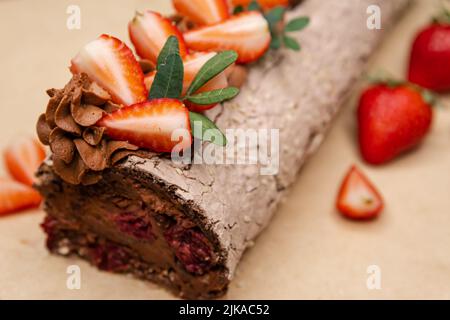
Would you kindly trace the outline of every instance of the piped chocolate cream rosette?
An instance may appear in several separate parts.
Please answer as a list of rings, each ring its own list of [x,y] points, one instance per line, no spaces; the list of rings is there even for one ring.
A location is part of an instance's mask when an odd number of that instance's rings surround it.
[[[49,145],[52,152],[53,167],[56,173],[67,183],[88,185],[97,183],[101,179],[103,170],[112,166],[130,154],[137,154],[138,147],[127,142],[111,140],[104,135],[105,128],[96,126],[97,122],[105,115],[114,112],[122,107],[113,102],[110,94],[93,81],[85,74],[76,74],[63,89],[51,89],[46,92],[50,97],[45,114],[40,115],[37,125],[37,131],[40,141],[45,145]]]

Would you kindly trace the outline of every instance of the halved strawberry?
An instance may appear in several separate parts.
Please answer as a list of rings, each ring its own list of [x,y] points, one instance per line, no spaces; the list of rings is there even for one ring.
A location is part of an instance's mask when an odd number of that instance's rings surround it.
[[[92,80],[96,82],[105,89],[112,95],[114,102],[126,105],[129,105],[145,101],[147,98],[147,93],[144,83],[144,76],[139,64],[136,60],[131,50],[120,40],[111,36],[103,34],[97,39],[87,44],[72,61],[71,69],[72,73],[86,73]]]
[[[353,166],[344,180],[339,192],[336,205],[338,210],[347,218],[359,220],[366,220],[374,218],[379,215],[384,206],[382,198],[378,191],[356,166]]]
[[[224,21],[229,18],[230,14],[228,5],[227,0],[173,0],[173,4],[177,12],[181,15],[187,17],[191,21],[201,26],[204,25],[209,25],[217,23]]]
[[[271,9],[277,6],[288,6],[289,4],[289,0],[257,0],[258,3],[263,9],[268,10],[266,9]],[[238,6],[242,6],[246,8],[253,0],[232,0],[232,2],[233,6],[237,7]]]
[[[185,40],[189,48],[198,51],[206,51],[211,50],[215,51],[234,50],[238,53],[239,57],[237,61],[240,63],[249,63],[257,60],[268,50],[271,39],[268,22],[260,12],[252,11],[250,12],[245,12],[235,16],[224,22],[190,31],[184,34]]]
[[[22,138],[7,147],[4,153],[4,158],[6,167],[12,177],[16,180],[26,185],[31,186],[35,179],[35,174],[38,168],[46,156],[44,148],[41,143],[34,138]]]
[[[199,52],[188,55],[185,59],[184,64],[183,95],[186,93],[189,87],[197,74],[204,64],[210,59],[215,56],[216,53],[212,52]],[[212,79],[208,82],[201,88],[197,92],[197,93],[215,90],[225,88],[229,85],[228,84],[226,73],[228,69],[227,69]],[[204,111],[210,109],[216,105],[197,105],[186,101],[186,106],[193,111]],[[157,71],[153,71],[145,76],[145,82],[147,90],[150,90],[154,80]]]
[[[0,216],[20,211],[25,209],[38,207],[41,201],[41,196],[37,191],[30,187],[10,179],[4,178],[0,178]]]
[[[147,90],[149,91],[151,88],[153,84],[156,74],[156,70],[154,71],[152,71],[146,74],[144,78],[144,82]]]
[[[177,37],[179,44],[180,54],[183,58],[186,55],[187,51],[186,45],[184,41],[183,36],[176,26],[168,19],[164,17],[159,13],[148,10],[143,13],[138,12],[128,26],[129,34],[131,40],[136,49],[137,54],[142,58],[150,61],[156,66],[158,55],[169,37],[173,35]]]
[[[106,128],[106,134],[114,139],[128,141],[132,144],[158,152],[171,152],[175,146],[179,147],[183,149],[190,147],[192,143],[192,139],[188,109],[185,106],[181,101],[174,99],[163,98],[157,99],[127,107],[122,108],[112,113],[107,115],[98,122],[97,125]]]

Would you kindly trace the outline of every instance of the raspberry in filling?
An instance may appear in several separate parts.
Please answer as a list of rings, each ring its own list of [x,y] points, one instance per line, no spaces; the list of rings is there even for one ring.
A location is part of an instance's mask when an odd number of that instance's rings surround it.
[[[113,220],[121,231],[131,235],[138,239],[147,240],[151,241],[157,238],[152,231],[152,226],[149,218],[137,216],[136,214],[130,212],[126,212],[114,216]]]
[[[201,232],[195,229],[187,229],[177,224],[168,229],[164,234],[167,241],[170,246],[175,252],[175,254],[178,259],[183,265],[188,272],[198,275],[202,275],[209,270],[213,262],[213,254],[208,240]]]
[[[92,249],[91,253],[92,257],[92,261],[99,269],[107,271],[123,272],[127,271],[129,267],[128,263],[130,259],[130,256],[123,248],[110,243],[103,244],[99,244]]]

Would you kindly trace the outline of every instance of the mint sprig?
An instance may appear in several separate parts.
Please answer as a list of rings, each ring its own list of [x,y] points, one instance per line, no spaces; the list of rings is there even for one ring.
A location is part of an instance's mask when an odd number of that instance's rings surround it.
[[[288,22],[284,28],[284,31],[287,32],[293,32],[300,31],[307,27],[308,26],[310,22],[310,18],[308,17],[298,17]]]
[[[219,89],[207,92],[200,93],[187,97],[188,101],[198,105],[208,105],[215,104],[234,98],[239,93],[239,89],[232,87],[227,88]]]
[[[157,70],[153,84],[149,92],[148,99],[167,98],[179,99],[182,93],[183,86],[184,68],[182,59],[179,53],[179,48],[178,39],[174,36],[170,36],[158,57]]]
[[[170,54],[158,68],[153,84],[149,93],[149,99],[162,98],[171,98],[176,99],[180,98],[182,92],[183,84],[184,70],[183,63],[179,54]]]
[[[157,65],[161,65],[170,54],[178,54],[180,53],[179,46],[178,38],[177,37],[172,35],[167,40],[160,52],[157,61]]]
[[[198,93],[198,90],[202,88],[205,84],[218,75],[231,65],[236,62],[238,55],[235,51],[224,51],[217,54],[205,63],[195,77],[183,98],[182,94],[184,73],[184,68],[182,59],[180,55],[178,39],[174,36],[170,36],[166,42],[158,57],[155,79],[149,92],[149,100],[161,98],[172,98],[190,102],[199,105],[209,105],[219,103],[233,98],[239,93],[239,89],[232,87]],[[195,122],[201,122],[201,135],[195,131],[192,132],[195,138],[203,139],[203,134],[208,130],[213,129],[217,131],[211,142],[222,146],[226,145],[226,139],[224,135],[217,127],[214,123],[205,116],[194,112],[189,113],[192,128]]]
[[[279,25],[283,20],[284,18],[285,9],[282,7],[276,7],[270,11],[266,14],[266,18],[269,22],[269,26],[272,37],[271,48],[274,49],[278,49],[283,45],[287,48],[296,51],[300,51],[301,47],[297,40],[288,34],[293,32],[297,32],[302,30],[308,26],[310,22],[310,17],[299,17],[287,22],[285,26],[280,30]]]
[[[186,94],[187,98],[197,91],[204,85],[209,81],[222,72],[237,60],[238,54],[234,51],[224,51],[217,54],[205,63],[199,71],[194,79],[191,84]]]

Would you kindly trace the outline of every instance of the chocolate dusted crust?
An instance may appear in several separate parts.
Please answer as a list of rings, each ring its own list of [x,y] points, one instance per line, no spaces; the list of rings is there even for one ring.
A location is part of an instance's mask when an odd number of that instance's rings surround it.
[[[37,187],[46,199],[45,209],[48,214],[42,226],[47,235],[47,247],[51,252],[62,255],[76,254],[102,270],[123,273],[131,273],[139,277],[164,285],[180,297],[192,299],[214,298],[225,294],[229,282],[228,271],[224,263],[226,258],[222,249],[205,225],[185,210],[192,210],[176,202],[146,175],[132,172],[125,168],[113,168],[104,172],[102,181],[93,186],[83,186],[66,183],[58,177],[50,166],[43,164],[38,174],[41,182]]]
[[[181,167],[165,157],[155,156],[144,158],[132,155],[102,172],[103,177],[118,173],[127,186],[126,191],[141,189],[140,196],[146,196],[152,210],[145,213],[151,217],[161,203],[173,204],[179,218],[172,226],[182,226],[172,229],[162,226],[159,234],[152,229],[159,224],[150,219],[151,233],[145,223],[135,221],[135,214],[141,216],[141,208],[130,217],[126,211],[119,211],[129,223],[121,224],[122,228],[109,220],[99,227],[99,221],[104,221],[110,212],[104,208],[87,215],[79,205],[90,197],[102,207],[112,201],[102,198],[99,185],[106,183],[103,194],[119,194],[123,191],[119,184],[109,178],[91,186],[68,186],[53,173],[53,165],[49,161],[41,168],[37,188],[44,194],[47,212],[53,219],[47,225],[63,226],[59,230],[67,229],[67,221],[78,221],[78,227],[70,230],[76,235],[71,240],[61,231],[52,234],[46,226],[51,251],[65,253],[64,243],[71,243],[75,249],[69,248],[69,252],[76,252],[101,268],[109,263],[97,263],[105,257],[126,255],[114,247],[95,259],[77,252],[85,247],[77,239],[96,237],[90,246],[96,247],[95,243],[111,243],[133,254],[129,261],[145,261],[145,266],[158,269],[157,274],[169,274],[170,285],[161,280],[161,276],[147,278],[167,286],[184,298],[208,298],[222,295],[233,276],[244,252],[267,225],[288,192],[306,159],[317,150],[340,106],[363,71],[366,63],[388,28],[406,6],[408,0],[362,0],[354,2],[329,0],[307,0],[287,14],[287,20],[301,16],[311,16],[311,24],[303,31],[293,35],[304,47],[300,53],[282,49],[268,53],[264,59],[249,68],[248,80],[236,98],[207,112],[208,116],[223,130],[230,128],[253,129],[280,129],[279,170],[273,175],[261,175],[262,164],[247,164],[217,165],[197,164]],[[379,5],[383,13],[383,30],[366,29],[367,7],[372,4]],[[147,256],[141,250],[143,241],[148,244],[151,240],[135,240],[136,236],[152,235],[165,244],[158,247],[162,255]],[[249,154],[254,150],[242,149],[234,140],[234,151],[236,155]],[[141,267],[131,267],[124,272],[141,273]],[[54,234],[61,234],[55,238],[67,240],[54,242]],[[159,199],[150,201],[150,194]],[[140,183],[130,183],[128,178]],[[73,203],[70,207],[65,202]]]

